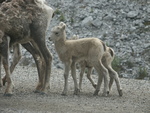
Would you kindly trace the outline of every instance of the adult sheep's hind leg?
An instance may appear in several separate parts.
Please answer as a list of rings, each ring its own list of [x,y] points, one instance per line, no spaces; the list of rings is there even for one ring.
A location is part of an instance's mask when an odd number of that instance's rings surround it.
[[[4,41],[5,45],[3,48],[3,50],[6,50],[2,52],[3,60],[2,58],[4,68],[6,73],[6,78],[7,84],[5,92],[5,94],[3,95],[7,96],[11,96],[12,94],[12,87],[13,89],[12,81],[10,76],[11,72],[10,74],[9,60],[9,45],[10,41],[9,37],[4,37],[5,43]]]
[[[103,77],[104,77],[104,87],[103,96],[107,96],[109,93],[109,89],[108,82],[109,76],[108,71],[103,65],[100,59],[99,62],[94,63],[94,66],[97,71],[98,75],[98,81],[96,89],[94,93],[94,95],[98,95],[98,91],[99,92]]]
[[[43,68],[42,63],[42,59],[40,54],[38,50],[35,48],[33,46],[30,42],[26,43],[21,45],[27,50],[27,51],[31,53],[35,61],[37,67],[38,75],[38,79],[39,81],[35,91],[33,92],[38,93],[40,93],[43,86],[43,76],[42,78],[43,71],[42,66]]]
[[[10,67],[10,72],[11,74],[14,70],[14,69],[18,63],[21,58],[21,55],[20,44],[15,44],[17,45],[13,45],[13,60]],[[3,80],[3,84],[4,86],[7,81],[6,80],[6,76],[1,80]]]
[[[44,58],[42,62],[43,68],[42,67],[43,71],[43,79],[44,83],[42,88],[41,91],[41,92],[45,93],[46,92],[46,88],[50,88],[50,82],[49,84],[50,80],[51,69],[52,57],[52,56],[47,47],[46,48],[45,40],[40,40],[42,41],[37,40],[39,41],[36,41],[36,43],[38,46],[39,50],[43,57]]]
[[[1,70],[2,58],[0,54],[0,87],[2,87],[3,86],[1,73]]]

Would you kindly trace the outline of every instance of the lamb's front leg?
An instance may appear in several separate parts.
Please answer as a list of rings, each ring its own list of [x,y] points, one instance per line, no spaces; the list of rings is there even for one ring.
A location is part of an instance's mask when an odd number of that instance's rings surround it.
[[[77,81],[76,74],[76,66],[74,61],[71,66],[71,74],[74,81],[74,94],[77,95],[78,95],[80,91],[79,88]]]
[[[64,86],[64,91],[63,89],[62,95],[65,95],[63,96],[67,95],[68,87],[68,78],[70,67],[70,61],[69,63],[65,63],[65,68],[64,77],[65,81]]]

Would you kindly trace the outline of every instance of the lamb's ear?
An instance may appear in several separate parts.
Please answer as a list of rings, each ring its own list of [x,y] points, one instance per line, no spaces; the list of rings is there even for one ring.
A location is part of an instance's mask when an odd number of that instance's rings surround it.
[[[63,26],[65,23],[64,22],[60,22],[59,25],[59,26]]]
[[[63,30],[65,30],[66,26],[66,24],[63,24],[62,27]]]

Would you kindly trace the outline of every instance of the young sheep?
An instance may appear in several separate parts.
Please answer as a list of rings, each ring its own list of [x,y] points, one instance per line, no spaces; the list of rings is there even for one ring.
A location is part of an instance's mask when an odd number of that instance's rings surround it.
[[[107,46],[106,51],[104,54],[102,58],[102,63],[108,70],[110,78],[109,86],[109,90],[111,90],[112,85],[115,78],[116,85],[118,90],[119,96],[122,96],[123,95],[122,90],[120,84],[119,78],[117,72],[114,70],[113,69],[111,65],[112,62],[114,58],[114,50],[112,48],[108,47]],[[95,88],[96,88],[96,84],[94,82],[91,77],[91,73],[93,68],[93,66],[92,66],[85,61],[80,61],[79,64],[81,69],[79,83],[79,87],[81,91],[82,87],[82,81],[83,75],[85,71],[85,67],[86,68],[88,69],[87,73],[87,77],[93,86]],[[78,39],[80,38],[78,37],[80,36],[74,35],[71,39],[75,40]]]
[[[71,74],[73,78],[74,82],[75,89],[74,90],[74,94],[78,94],[79,92],[79,88],[77,83],[76,74],[76,69],[75,65],[77,61],[78,62],[84,60],[94,67],[97,71],[99,76],[98,77],[98,81],[94,95],[98,95],[98,93],[100,89],[101,81],[104,75],[104,88],[103,95],[106,96],[109,92],[108,81],[109,77],[108,75],[108,71],[103,65],[101,61],[102,57],[106,50],[106,46],[102,41],[97,38],[86,38],[75,40],[66,40],[66,33],[65,29],[66,27],[65,23],[61,22],[59,25],[54,27],[51,32],[50,40],[51,40],[54,42],[55,46],[55,48],[58,54],[60,59],[65,65],[65,69],[64,76],[65,80],[64,89],[62,93],[62,95],[66,95],[68,90],[68,78],[70,67],[71,69]]]

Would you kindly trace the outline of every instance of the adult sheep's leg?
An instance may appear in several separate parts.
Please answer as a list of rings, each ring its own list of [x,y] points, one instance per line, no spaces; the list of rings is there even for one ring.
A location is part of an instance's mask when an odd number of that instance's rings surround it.
[[[74,94],[77,95],[78,95],[80,91],[78,85],[76,75],[76,67],[75,62],[72,62],[71,69],[71,74],[74,81]]]
[[[91,77],[92,67],[90,67],[88,68],[87,77],[92,84],[92,85],[96,90],[96,86],[98,85],[96,85]]]
[[[35,92],[36,93],[40,92],[43,86],[43,81],[44,83],[42,76],[43,72],[42,65],[42,60],[41,56],[39,52],[36,48],[33,47],[31,43],[25,43],[27,44],[22,44],[22,45],[27,51],[31,53],[33,57],[36,64],[38,73],[38,77],[39,81],[37,86]]]
[[[2,87],[3,86],[1,73],[1,70],[2,58],[0,54],[0,87]]]
[[[3,95],[10,96],[12,95],[12,87],[13,89],[12,81],[10,75],[9,59],[9,45],[10,39],[7,37],[5,37],[5,41],[7,42],[4,47],[3,49],[7,51],[3,51],[2,54],[3,58],[2,62],[3,60],[3,64],[6,74],[6,78],[7,84],[5,92],[5,94]]]
[[[13,57],[13,62],[11,64],[10,68],[10,72],[11,74],[14,70],[14,69],[18,63],[21,58],[21,55],[20,44],[15,44],[17,45],[13,45],[13,52],[14,50]],[[4,86],[7,81],[6,80],[6,75],[3,79],[3,84]]]
[[[64,77],[65,81],[64,86],[64,91],[63,89],[62,95],[67,95],[68,87],[68,77],[71,65],[71,62],[66,62],[65,64],[65,68]]]
[[[35,48],[39,50],[42,55],[43,58],[42,63],[43,67],[42,68],[43,74],[42,72],[43,76],[43,79],[44,83],[42,88],[41,91],[41,92],[45,93],[46,89],[46,88],[50,88],[50,82],[49,84],[50,80],[51,69],[52,57],[52,56],[48,49],[46,45],[45,40],[43,40],[40,36],[38,40],[36,38],[34,45],[38,45],[34,47],[37,47]]]
[[[85,66],[81,66],[81,69],[79,81],[79,89],[82,90],[82,81],[85,70]]]
[[[98,91],[99,92],[103,77],[104,77],[104,88],[103,95],[106,96],[109,94],[108,80],[109,78],[108,71],[103,65],[101,62],[101,60],[97,61],[99,62],[94,63],[94,66],[97,71],[99,76],[98,77],[98,81],[96,89],[94,93],[94,95],[98,95]]]

